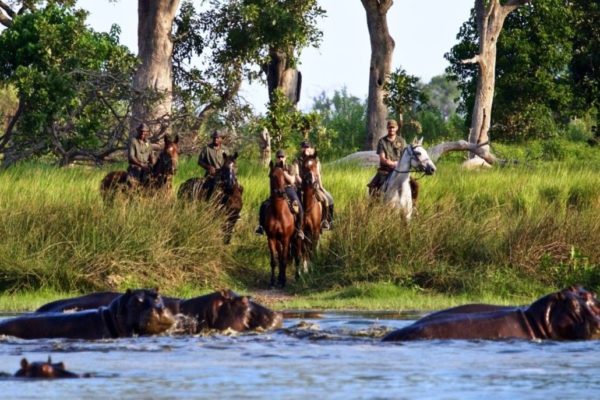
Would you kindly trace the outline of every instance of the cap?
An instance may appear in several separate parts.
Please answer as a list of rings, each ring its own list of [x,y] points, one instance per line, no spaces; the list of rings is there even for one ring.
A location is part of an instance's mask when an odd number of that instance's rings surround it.
[[[281,149],[276,152],[276,157],[284,157],[286,156],[284,151]]]
[[[387,123],[387,127],[388,127],[392,126],[397,128],[398,126],[398,124],[396,120],[388,120]]]
[[[211,135],[211,138],[223,137],[223,133],[222,132],[218,130],[214,130]]]
[[[301,147],[304,148],[311,148],[313,147],[311,143],[307,140],[305,140],[301,142]]]
[[[138,131],[150,131],[149,126],[145,123],[141,123],[137,128]]]

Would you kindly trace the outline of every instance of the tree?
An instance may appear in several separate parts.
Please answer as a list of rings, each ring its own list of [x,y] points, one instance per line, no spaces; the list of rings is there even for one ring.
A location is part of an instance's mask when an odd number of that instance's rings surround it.
[[[296,66],[301,50],[309,45],[318,46],[322,35],[316,24],[317,20],[326,12],[318,6],[317,0],[210,0],[211,7],[203,14],[202,20],[211,32],[218,59],[237,59],[243,66],[245,76],[251,80],[259,78],[263,72],[266,78],[270,101],[274,101],[275,91],[279,89],[294,105],[299,101],[301,78]]]
[[[129,113],[130,81],[135,59],[124,46],[119,45],[118,30],[114,28],[109,34],[92,32],[85,23],[87,13],[51,2],[46,8],[16,15],[9,27],[0,34],[0,79],[10,84],[16,89],[18,97],[18,107],[0,139],[0,151],[4,156],[3,161],[4,165],[32,156],[53,154],[64,164],[79,159],[99,161],[123,146],[123,138],[127,131],[126,122]]]
[[[391,69],[392,56],[395,45],[395,43],[389,32],[387,21],[387,13],[393,4],[393,0],[361,0],[366,13],[371,46],[371,55],[369,75],[369,87],[367,107],[367,135],[364,147],[366,151],[375,149],[378,140],[385,132],[387,113],[387,109],[384,103],[384,86]]]
[[[539,0],[512,13],[506,18],[502,34],[497,43],[496,75],[491,133],[495,138],[512,140],[533,137],[547,137],[555,135],[569,120],[572,96],[571,81],[568,71],[568,66],[571,55],[573,33],[572,14],[570,7],[564,7],[564,0]],[[478,40],[474,16],[461,27],[460,41],[446,56],[451,63],[451,70],[458,79],[462,92],[463,108],[470,124],[476,92],[477,69],[471,65],[461,64],[461,60],[471,53]]]
[[[180,0],[138,0],[138,51],[139,65],[136,71],[133,82],[134,94],[131,124],[131,134],[135,133],[135,127],[142,122],[148,123],[155,131],[159,127],[166,127],[171,116],[173,83],[172,70],[172,62],[173,42],[171,36],[174,21]]]
[[[457,84],[447,74],[432,77],[429,83],[426,84],[423,88],[423,93],[427,96],[429,105],[438,111],[444,120],[448,120],[457,110],[457,101],[460,95]]]
[[[478,155],[483,156],[487,162],[495,162],[495,157],[489,152],[489,139],[488,134],[490,128],[496,76],[496,66],[497,44],[506,17],[512,12],[521,6],[532,1],[530,0],[506,0],[503,5],[500,0],[475,0],[475,12],[476,32],[470,32],[478,37],[478,52],[474,57],[462,60],[462,63],[476,64],[478,68],[477,85],[473,107],[469,137],[470,146],[476,145],[479,150]]]

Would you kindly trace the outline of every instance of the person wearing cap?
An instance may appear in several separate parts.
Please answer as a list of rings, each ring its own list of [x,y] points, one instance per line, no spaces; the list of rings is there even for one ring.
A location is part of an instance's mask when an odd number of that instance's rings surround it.
[[[130,140],[128,148],[128,160],[129,164],[127,172],[128,172],[128,184],[132,187],[136,187],[139,185],[146,185],[151,175],[151,169],[154,163],[154,158],[151,145],[148,140],[150,132],[148,125],[143,123],[137,127],[136,136]]]
[[[205,179],[203,185],[203,189],[206,194],[206,199],[209,199],[214,191],[218,180],[218,172],[222,167],[224,163],[224,155],[225,151],[222,145],[222,141],[223,133],[218,130],[214,130],[211,134],[211,142],[204,147],[200,152],[197,164],[205,170]]]
[[[323,187],[321,173],[321,163],[317,156],[316,160],[317,164],[316,189],[316,196],[318,201],[322,204],[323,214],[321,226],[322,230],[329,230],[333,228],[334,206],[334,201],[332,195]],[[301,142],[301,150],[300,154],[293,163],[294,169],[294,173],[298,187],[301,187],[302,180],[300,174],[301,165],[302,165],[305,157],[316,154],[316,150],[310,141],[306,140]]]
[[[276,152],[276,160],[275,165],[279,165],[283,166],[285,180],[286,182],[285,190],[295,216],[295,227],[299,238],[303,240],[304,238],[304,234],[302,229],[303,217],[303,210],[301,201],[300,201],[296,187],[297,182],[293,166],[287,163],[286,162],[286,153],[281,149]],[[259,211],[259,225],[254,232],[260,235],[265,233],[264,228],[264,224],[266,217],[266,211],[271,199],[266,199],[261,205]]]
[[[370,195],[377,195],[385,182],[389,174],[393,171],[401,157],[403,151],[406,146],[405,140],[402,136],[397,134],[400,127],[395,120],[387,120],[387,135],[380,138],[378,142],[376,152],[379,157],[380,165],[375,176],[372,179],[368,185]],[[399,121],[403,121],[401,117]]]

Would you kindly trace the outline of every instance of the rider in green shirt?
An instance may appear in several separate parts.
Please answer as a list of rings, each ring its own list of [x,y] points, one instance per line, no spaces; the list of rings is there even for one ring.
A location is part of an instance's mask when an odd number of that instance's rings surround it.
[[[401,157],[403,151],[406,146],[406,143],[403,137],[397,134],[399,127],[398,123],[394,120],[387,120],[387,135],[380,138],[378,142],[376,152],[379,157],[380,163],[377,173],[372,179],[368,185],[370,195],[377,195],[391,172],[396,168],[397,164]]]
[[[137,129],[137,137],[131,139],[128,148],[128,160],[129,164],[128,171],[128,183],[133,187],[140,185],[146,185],[151,175],[151,169],[154,163],[154,159],[151,145],[148,140],[150,132],[148,125],[142,122]]]
[[[217,130],[214,130],[211,135],[212,141],[201,150],[198,160],[198,164],[206,171],[205,176],[205,180],[203,184],[203,189],[206,193],[206,199],[209,199],[214,191],[218,181],[218,171],[223,167],[225,150],[222,146],[223,133]]]

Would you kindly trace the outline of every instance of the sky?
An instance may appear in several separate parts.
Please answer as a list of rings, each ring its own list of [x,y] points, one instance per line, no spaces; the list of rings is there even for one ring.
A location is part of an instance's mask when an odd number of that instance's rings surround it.
[[[345,87],[349,94],[365,99],[368,93],[369,65],[371,52],[365,12],[360,0],[319,0],[320,6],[326,10],[327,16],[320,21],[319,25],[323,32],[323,41],[318,49],[310,48],[304,49],[301,55],[299,68],[303,79],[300,108],[306,110],[312,105],[313,99],[323,92],[330,94]],[[401,66],[409,74],[417,76],[426,84],[434,76],[442,74],[449,63],[442,57],[456,42],[456,36],[461,25],[468,19],[474,0],[395,0],[387,16],[390,34],[395,41],[392,71]],[[129,47],[133,52],[137,53],[137,0],[120,0],[116,2],[105,0],[78,0],[78,6],[91,12],[87,22],[96,31],[108,31],[113,23],[121,27],[121,42]],[[241,94],[257,111],[264,112],[268,98],[266,86],[258,84],[242,86]]]

